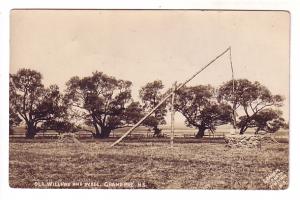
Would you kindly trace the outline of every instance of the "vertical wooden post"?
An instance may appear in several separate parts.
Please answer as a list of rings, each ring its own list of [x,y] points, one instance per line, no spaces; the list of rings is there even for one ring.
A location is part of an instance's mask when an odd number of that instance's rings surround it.
[[[229,54],[230,64],[232,75],[232,92],[233,100],[234,102],[235,87],[234,72],[233,68],[232,59],[231,47],[229,47]],[[233,130],[231,130],[231,134],[236,134],[236,107],[234,103],[233,104],[232,116],[233,120]]]
[[[170,144],[171,142],[171,147],[173,147],[174,141],[174,117],[175,113],[174,106],[175,93],[176,87],[176,81],[173,85],[172,91],[173,91],[171,99],[171,139]]]

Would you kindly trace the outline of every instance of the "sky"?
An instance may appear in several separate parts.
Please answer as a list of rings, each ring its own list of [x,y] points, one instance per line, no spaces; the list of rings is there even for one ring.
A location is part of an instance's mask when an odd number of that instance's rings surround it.
[[[64,91],[66,82],[73,76],[83,77],[91,75],[93,71],[100,71],[120,79],[129,80],[133,83],[132,90],[133,98],[138,101],[138,90],[149,81],[162,80],[167,91],[175,81],[182,82],[187,79],[230,46],[232,50],[232,59],[235,79],[246,78],[252,81],[258,81],[269,88],[273,94],[282,94],[286,99],[282,108],[285,119],[289,120],[289,66],[290,16],[288,12],[280,11],[211,11],[189,10],[79,10],[12,10],[11,15],[11,28],[10,43],[11,47],[10,72],[14,73],[21,68],[27,68],[34,69],[42,73],[44,85],[56,84]],[[228,52],[191,81],[188,85],[209,84],[217,86],[231,79],[230,61]],[[176,120],[182,122],[182,117],[178,116]]]

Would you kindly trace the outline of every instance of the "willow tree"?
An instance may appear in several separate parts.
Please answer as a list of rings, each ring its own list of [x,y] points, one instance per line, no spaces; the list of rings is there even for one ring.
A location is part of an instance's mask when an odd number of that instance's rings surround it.
[[[231,109],[229,105],[223,103],[219,103],[216,99],[215,91],[213,87],[209,85],[197,85],[199,86],[188,87],[184,87],[177,91],[176,94],[174,109],[179,112],[185,117],[185,122],[188,127],[194,127],[198,129],[198,133],[196,135],[197,138],[203,138],[206,129],[213,131],[217,128],[215,127],[218,126],[229,123],[231,121],[230,110]]]
[[[284,118],[282,117],[282,113],[280,110],[276,110],[269,108],[261,111],[254,116],[250,122],[249,121],[248,127],[256,129],[255,130],[255,134],[262,133],[274,133],[280,129],[281,128],[287,128],[287,124],[285,122]],[[241,120],[241,121],[245,120],[243,118],[247,118],[244,116]]]
[[[69,106],[72,115],[77,119],[78,123],[84,122],[85,126],[80,126],[79,129],[90,131],[95,138],[108,138],[112,130],[130,126],[134,123],[138,121],[141,116],[141,109],[139,103],[133,101],[131,97],[131,87],[132,83],[129,81],[119,80],[113,77],[97,71],[90,76],[80,78],[77,76],[71,78],[67,83],[67,87],[65,97],[65,101]],[[86,127],[94,127],[91,129]]]
[[[248,128],[252,128],[257,127],[254,122],[256,120],[264,114],[264,116],[272,116],[277,118],[277,114],[268,115],[271,113],[266,111],[266,109],[273,108],[277,108],[282,106],[284,98],[280,95],[273,95],[269,89],[256,81],[252,82],[246,79],[239,79],[234,81],[234,90],[231,88],[233,87],[232,80],[224,83],[218,90],[218,98],[220,102],[225,102],[231,105],[231,108],[237,112],[238,110],[240,115],[237,125],[240,130],[240,134],[244,134]]]
[[[142,101],[142,106],[145,113],[149,112],[151,110],[161,101],[163,97],[162,90],[164,87],[161,80],[156,80],[156,81],[150,82],[143,86],[139,92],[139,95]],[[143,125],[152,128],[154,132],[154,136],[159,137],[161,134],[161,128],[158,126],[166,124],[165,117],[167,113],[167,103],[164,103],[154,111],[149,117],[144,120]]]
[[[34,70],[28,69],[21,69],[15,74],[10,74],[10,100],[9,104],[10,108],[10,124],[19,124],[21,119],[25,123],[26,127],[26,138],[33,138],[39,131],[44,130],[55,130],[60,131],[62,130],[69,131],[65,129],[65,124],[68,124],[68,122],[64,121],[66,114],[67,109],[62,101],[62,96],[57,85],[51,85],[46,89],[42,83],[42,74]],[[60,125],[54,127],[53,125],[60,123]],[[52,126],[48,126],[51,124]]]

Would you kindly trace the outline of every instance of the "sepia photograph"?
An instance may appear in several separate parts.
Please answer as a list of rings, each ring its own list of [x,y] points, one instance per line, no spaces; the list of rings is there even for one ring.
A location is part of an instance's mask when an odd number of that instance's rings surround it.
[[[10,11],[9,121],[9,187],[14,188],[47,189],[168,189],[284,190],[289,187],[290,65],[290,15],[289,11],[269,10],[215,10],[181,9],[177,10],[91,9],[14,9]]]

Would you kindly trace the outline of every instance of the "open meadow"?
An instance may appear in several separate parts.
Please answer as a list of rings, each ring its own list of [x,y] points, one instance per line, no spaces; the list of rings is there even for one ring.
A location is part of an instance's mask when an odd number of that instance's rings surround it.
[[[259,148],[227,148],[223,142],[211,143],[175,143],[172,149],[168,143],[162,142],[125,142],[110,149],[110,141],[104,142],[100,140],[94,140],[89,142],[73,143],[60,143],[55,140],[44,142],[37,140],[25,140],[21,141],[10,141],[10,172],[9,179],[11,187],[18,188],[145,188],[174,189],[178,188],[187,189],[283,189],[287,187],[287,179],[284,186],[275,185],[265,180],[275,171],[288,175],[288,143],[265,143]]]

